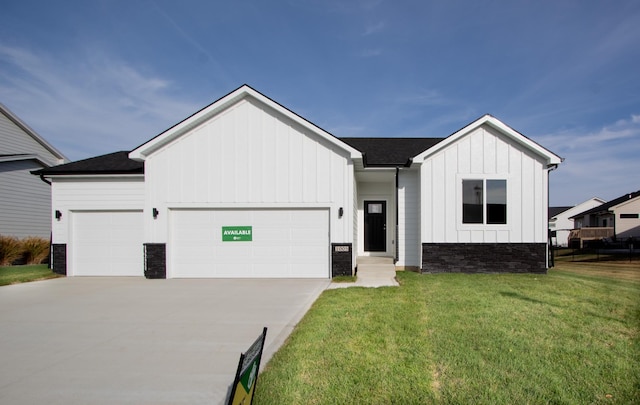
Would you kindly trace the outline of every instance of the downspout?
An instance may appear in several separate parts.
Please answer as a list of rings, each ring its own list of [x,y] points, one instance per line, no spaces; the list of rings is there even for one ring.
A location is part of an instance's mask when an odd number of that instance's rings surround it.
[[[50,186],[53,184],[50,181],[46,180],[43,174],[40,174],[40,179],[44,182],[48,184]]]
[[[398,262],[399,256],[399,243],[398,239],[399,233],[399,197],[398,199],[399,193],[399,167],[396,166],[395,181],[395,240],[395,251],[394,264]]]
[[[551,235],[551,231],[549,228],[549,219],[548,215],[550,203],[550,172],[556,169],[559,166],[556,164],[548,166],[547,175],[547,219],[547,235],[548,253],[547,265],[549,269],[555,267],[554,256],[554,252]]]

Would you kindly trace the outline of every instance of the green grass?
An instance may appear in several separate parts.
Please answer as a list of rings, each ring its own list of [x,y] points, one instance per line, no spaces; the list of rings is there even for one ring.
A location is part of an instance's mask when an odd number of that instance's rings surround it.
[[[423,275],[407,272],[397,273],[402,287],[373,289],[353,288],[325,291],[260,376],[255,404],[533,404],[556,403],[579,404],[640,403],[640,282],[618,278],[614,272],[593,274],[580,272],[572,267],[563,270],[562,264],[547,275],[487,275],[451,274]],[[640,273],[640,265],[629,270]]]
[[[352,283],[356,281],[356,277],[354,276],[337,276],[332,278],[332,282],[337,283]]]
[[[0,266],[0,286],[46,279],[60,277],[51,271],[46,264],[42,265],[34,265],[12,266]]]

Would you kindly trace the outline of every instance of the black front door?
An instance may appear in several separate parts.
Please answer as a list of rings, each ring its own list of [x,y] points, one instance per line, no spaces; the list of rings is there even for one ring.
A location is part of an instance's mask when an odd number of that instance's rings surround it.
[[[364,250],[371,252],[382,252],[386,251],[386,201],[364,201]]]

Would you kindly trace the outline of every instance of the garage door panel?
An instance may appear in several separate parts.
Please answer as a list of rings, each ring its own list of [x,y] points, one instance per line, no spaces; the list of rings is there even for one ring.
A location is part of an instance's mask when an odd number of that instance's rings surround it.
[[[94,212],[72,212],[72,262],[71,266],[73,275],[102,276],[142,276],[144,272],[143,261],[143,226],[142,211],[98,211]]]
[[[179,210],[171,210],[170,253],[170,277],[230,277],[237,278],[248,277],[261,278],[284,277],[302,277],[329,278],[329,241],[328,230],[329,218],[327,209],[293,209],[233,210],[225,209]],[[252,241],[222,242],[222,226],[252,226]]]

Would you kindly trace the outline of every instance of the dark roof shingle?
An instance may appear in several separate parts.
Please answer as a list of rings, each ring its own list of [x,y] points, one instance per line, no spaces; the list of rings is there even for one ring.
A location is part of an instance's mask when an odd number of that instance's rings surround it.
[[[31,173],[37,175],[62,175],[85,174],[144,174],[144,163],[132,160],[128,158],[129,151],[120,151],[112,153],[82,160],[34,171]]]
[[[445,138],[338,138],[342,141],[363,153],[365,161],[365,166],[393,167],[394,166],[409,166],[412,158],[443,140]]]
[[[573,208],[573,206],[562,206],[560,207],[549,207],[548,210],[548,218],[550,219],[558,215],[563,212]]]

